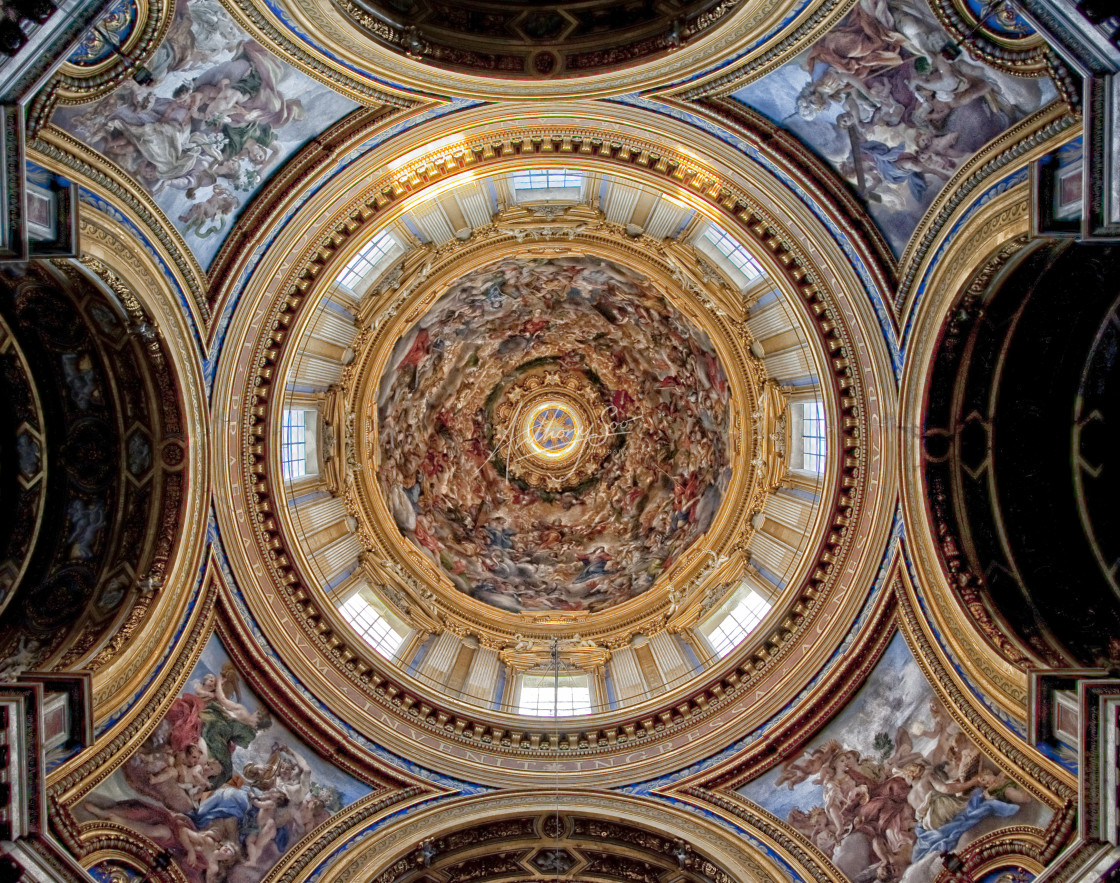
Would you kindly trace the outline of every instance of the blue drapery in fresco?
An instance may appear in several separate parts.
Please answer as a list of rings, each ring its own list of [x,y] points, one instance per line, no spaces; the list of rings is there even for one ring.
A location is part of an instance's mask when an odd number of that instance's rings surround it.
[[[916,863],[929,853],[952,851],[963,834],[984,819],[994,816],[1006,818],[1016,814],[1020,808],[1017,804],[1005,802],[994,798],[986,798],[984,789],[976,788],[971,796],[967,805],[955,816],[939,829],[927,831],[920,825],[915,828],[917,839],[912,856],[912,861]]]

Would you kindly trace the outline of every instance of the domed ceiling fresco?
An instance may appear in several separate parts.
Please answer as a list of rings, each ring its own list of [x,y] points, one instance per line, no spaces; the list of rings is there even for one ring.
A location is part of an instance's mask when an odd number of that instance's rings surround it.
[[[1082,133],[1079,87],[1061,60],[1013,9],[965,0],[557,0],[539,5],[492,0],[116,0],[27,109],[27,146],[40,185],[71,195],[80,256],[43,261],[42,285],[81,285],[116,322],[112,337],[159,362],[140,405],[118,402],[122,487],[143,489],[160,461],[183,484],[176,510],[138,509],[136,531],[109,497],[97,513],[61,508],[44,523],[68,568],[103,539],[124,550],[89,595],[106,609],[56,640],[30,610],[17,574],[0,629],[7,675],[68,672],[88,687],[92,739],[50,748],[43,771],[50,844],[100,881],[429,883],[442,880],[841,883],[1027,882],[1079,850],[1077,752],[1036,732],[1038,670],[1076,659],[1034,653],[987,604],[981,577],[963,584],[942,553],[966,548],[930,521],[924,425],[930,364],[943,326],[1029,248],[1038,192],[1032,166]],[[42,421],[6,429],[43,442],[44,464],[60,476],[77,452],[49,421],[77,409],[81,370],[52,355],[24,373],[65,373],[67,407],[44,400]],[[9,314],[30,283],[7,269],[0,281],[0,329],[34,357]],[[180,408],[165,428],[146,418],[160,400]],[[5,471],[30,499],[36,476]]]
[[[510,260],[473,272],[454,285],[397,345],[382,378],[378,406],[380,457],[378,480],[399,530],[431,555],[459,590],[503,610],[601,610],[642,594],[710,525],[729,481],[727,379],[707,336],[688,322],[647,279],[603,259]]]

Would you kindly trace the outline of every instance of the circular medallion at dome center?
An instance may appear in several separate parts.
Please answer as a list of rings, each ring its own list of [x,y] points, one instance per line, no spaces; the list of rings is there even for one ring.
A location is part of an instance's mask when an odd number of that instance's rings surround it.
[[[601,258],[510,258],[463,276],[399,340],[382,375],[378,394],[379,488],[401,534],[427,554],[460,592],[509,612],[601,610],[630,600],[648,589],[710,527],[730,479],[728,382],[708,334],[691,323],[647,277]]]
[[[536,408],[527,421],[528,442],[536,455],[547,460],[562,460],[568,458],[578,446],[583,436],[583,432],[571,410],[562,402],[548,401]]]

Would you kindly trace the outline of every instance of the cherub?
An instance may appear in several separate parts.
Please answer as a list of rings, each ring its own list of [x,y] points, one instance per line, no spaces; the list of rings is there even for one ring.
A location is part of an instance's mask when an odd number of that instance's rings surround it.
[[[275,816],[277,807],[285,805],[289,802],[283,791],[276,787],[249,799],[257,809],[257,831],[245,837],[245,844],[248,866],[256,867],[267,846],[274,841],[278,828]]]
[[[186,863],[205,872],[205,883],[218,883],[222,878],[224,870],[238,859],[239,850],[232,841],[222,840],[216,832],[209,830],[201,832],[195,831],[185,825],[178,829],[179,842],[187,852]]]

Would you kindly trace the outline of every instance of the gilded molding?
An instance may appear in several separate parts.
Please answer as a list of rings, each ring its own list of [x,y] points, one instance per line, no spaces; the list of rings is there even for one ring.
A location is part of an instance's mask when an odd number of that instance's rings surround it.
[[[46,166],[56,168],[69,178],[83,180],[120,210],[131,213],[139,226],[149,229],[168,261],[178,272],[178,281],[189,294],[192,312],[199,326],[204,327],[210,322],[210,312],[206,302],[206,275],[181,237],[148,193],[133,182],[131,178],[114,164],[68,134],[50,125],[41,131],[39,136],[29,140],[28,146]]]
[[[730,71],[673,93],[679,100],[690,101],[708,97],[726,96],[782,66],[814,42],[843,18],[858,0],[825,0],[804,16],[796,28],[777,41],[768,40],[753,53],[736,63]]]
[[[189,489],[183,486],[190,478],[184,453],[185,433],[179,405],[180,394],[166,341],[160,338],[157,325],[126,283],[99,259],[86,255],[79,266],[67,259],[51,262],[65,275],[79,285],[90,285],[92,275],[110,290],[124,309],[133,332],[139,339],[138,348],[145,350],[151,373],[145,384],[151,403],[158,403],[158,421],[152,427],[159,445],[158,465],[151,489],[160,500],[159,508],[153,510],[141,550],[152,550],[136,558],[133,565],[139,585],[124,619],[113,624],[86,622],[80,632],[81,621],[74,624],[65,653],[55,665],[65,669],[87,668],[96,672],[112,659],[135,635],[147,617],[165,580],[180,534],[189,545],[190,533],[181,531]]]
[[[99,64],[87,67],[67,62],[63,64],[49,87],[37,97],[37,101],[47,100],[47,107],[53,107],[55,103],[83,103],[106,95],[129,77],[153,55],[166,34],[174,15],[176,0],[137,0],[137,23],[119,50],[122,55],[113,54]]]
[[[430,795],[441,790],[422,779],[411,777],[394,767],[382,762],[360,747],[335,727],[323,721],[302,695],[276,673],[271,661],[260,650],[258,643],[237,614],[229,598],[229,591],[219,570],[214,568],[212,579],[217,587],[219,612],[214,629],[244,679],[257,693],[265,705],[276,712],[294,734],[341,770],[373,787],[375,796],[383,796],[396,789],[418,787]]]
[[[832,865],[825,856],[802,835],[786,825],[765,810],[734,792],[726,791],[710,791],[702,786],[686,786],[679,791],[681,798],[688,800],[702,810],[714,811],[746,827],[757,837],[769,842],[788,861],[816,883],[847,883],[847,878]]]
[[[913,287],[934,253],[938,242],[951,228],[951,221],[966,210],[976,190],[995,176],[1022,167],[1053,149],[1053,141],[1080,122],[1080,116],[1059,100],[1008,129],[965,163],[943,187],[920,221],[899,261],[899,283],[896,290],[895,305],[900,316],[906,317],[912,309]]]
[[[171,660],[162,668],[159,683],[148,690],[143,701],[92,746],[48,775],[48,797],[52,802],[52,825],[64,842],[78,842],[80,832],[68,809],[79,801],[118,767],[150,736],[186,681],[213,629],[216,593],[209,584],[193,613],[194,619]],[[56,805],[62,812],[56,816],[53,811]]]
[[[372,72],[380,81],[391,83],[398,96],[413,94],[447,95],[484,100],[526,100],[556,98],[597,98],[671,86],[701,75],[715,58],[733,56],[780,27],[795,6],[791,0],[765,0],[761,3],[743,3],[720,23],[675,51],[630,67],[578,76],[549,79],[504,79],[442,69],[438,64],[414,59],[374,41],[355,24],[347,21],[331,0],[317,0],[304,4],[283,4],[284,27],[277,27],[276,14],[262,15],[253,0],[228,0],[238,4],[238,17],[277,47],[291,43],[291,32],[296,31],[306,44],[347,47],[341,61],[318,61],[323,67],[340,68],[343,64]]]
[[[513,790],[500,793],[438,802],[386,827],[373,836],[352,839],[353,846],[332,862],[314,869],[315,879],[321,883],[348,883],[359,880],[374,880],[380,872],[414,849],[418,842],[458,830],[468,825],[523,816],[537,812],[569,812],[610,821],[619,821],[655,830],[662,835],[681,839],[725,868],[735,879],[760,883],[782,883],[786,878],[773,860],[748,846],[741,838],[714,822],[665,802],[606,792],[576,792],[560,787],[553,790],[540,789],[531,791]],[[297,883],[310,878],[308,874],[290,882]]]
[[[144,705],[94,746],[53,774],[48,789],[52,829],[74,854],[84,859],[96,851],[119,847],[124,828],[103,821],[77,824],[70,810],[116,770],[150,737],[185,685],[211,635],[217,633],[243,677],[294,734],[340,769],[373,787],[373,792],[334,816],[306,836],[304,846],[287,855],[275,879],[285,880],[297,878],[301,870],[351,829],[414,802],[429,799],[441,789],[421,779],[411,779],[396,768],[379,761],[323,722],[299,695],[273,673],[269,663],[228,606],[219,569],[211,561],[204,596],[199,603],[194,624],[184,638],[173,662],[163,669],[164,679],[148,693]],[[134,839],[128,853],[151,867],[161,850],[148,845],[145,839],[133,831],[127,832]]]
[[[80,219],[84,262],[102,267],[122,283],[150,317],[166,344],[166,357],[173,367],[175,394],[181,407],[179,453],[186,465],[178,471],[184,480],[182,525],[187,526],[170,566],[164,569],[163,586],[148,617],[112,661],[102,664],[94,681],[94,708],[99,720],[109,716],[141,688],[152,660],[166,652],[166,644],[185,614],[198,579],[198,571],[204,550],[209,488],[206,446],[198,443],[206,434],[208,405],[205,399],[196,348],[177,298],[146,253],[141,250],[132,235],[107,216],[83,205]]]
[[[767,225],[763,217],[753,213],[750,217],[755,222],[756,229],[755,234],[756,238],[761,239],[765,238],[761,244],[766,248],[773,250],[783,251],[783,244],[775,238],[773,229]],[[339,242],[340,235],[343,235],[343,230],[336,227],[329,239],[320,241],[317,256],[319,260],[330,257],[334,257],[334,252],[342,250],[342,242]],[[283,337],[290,341],[295,335],[288,334],[288,327],[292,324],[293,320],[284,318],[284,315],[289,311],[281,307],[281,311],[277,318],[273,324],[279,331],[283,327]],[[314,605],[309,598],[305,606],[305,610],[300,612],[309,620],[318,621],[324,618],[324,612],[311,610]],[[272,361],[265,351],[276,350],[282,352],[282,342],[277,340],[270,344],[263,344],[261,356],[262,360]],[[263,390],[268,387],[269,381],[262,377],[258,382],[258,387],[256,387],[256,398],[263,400],[267,399],[267,394],[262,394]],[[262,438],[269,438],[272,434],[268,433],[266,426],[260,422],[255,423],[253,429],[254,435],[258,435]],[[662,156],[651,156],[649,161],[657,160],[657,167],[665,168],[668,172],[669,165]],[[405,317],[405,322],[409,322],[417,319],[419,307],[412,307]],[[297,284],[296,291],[293,291],[286,302],[287,307],[296,307],[290,302],[298,296],[296,293],[302,287]],[[796,278],[799,274],[800,267],[795,265],[792,261],[786,260],[787,265],[792,267],[791,274]],[[842,346],[838,339],[836,348],[833,349],[840,357],[839,361],[843,361],[843,353]],[[389,315],[406,312],[401,305],[390,309]],[[354,231],[345,231],[356,238],[361,238],[361,227],[357,227]],[[260,464],[267,461],[267,455],[263,451],[256,459],[256,463]],[[812,605],[812,596],[807,595],[800,599],[807,606]],[[318,277],[329,278],[329,273],[320,272],[317,268],[313,276]],[[541,145],[543,139],[535,139],[531,138],[522,140],[528,140],[535,146]],[[383,547],[388,544],[388,537],[383,534],[379,544]],[[789,626],[785,626],[784,631],[791,637],[787,639],[796,641],[796,636],[792,633],[787,631]],[[278,358],[279,367],[277,370],[279,374],[283,375],[282,366],[282,355]],[[485,625],[483,621],[475,620],[469,623],[477,628],[481,625]],[[467,243],[466,248],[477,248],[477,243]],[[839,328],[832,328],[833,337],[840,337],[836,333]],[[250,462],[249,467],[252,472],[258,471],[254,465]],[[467,729],[473,729],[475,725],[471,722],[467,722]],[[336,640],[343,637],[336,632],[333,636]],[[631,154],[638,154],[637,148],[631,148]],[[688,556],[697,561],[698,555],[694,554]],[[780,637],[777,642],[778,647],[784,642]],[[427,296],[429,300],[435,294],[435,290]],[[832,535],[838,539],[836,546],[839,546],[839,535]],[[827,561],[822,560],[821,565],[827,566]],[[823,554],[832,555],[832,549]],[[366,208],[372,208],[373,206],[367,203]],[[487,611],[488,616],[496,615]],[[481,148],[474,152],[484,152]],[[730,201],[731,196],[726,196],[727,201]],[[625,150],[625,147],[619,147],[618,150]],[[309,286],[306,291],[310,292],[312,290]],[[811,285],[807,286],[811,289],[816,287]],[[411,296],[414,292],[410,291],[407,293]],[[828,323],[828,319],[826,317],[823,322]],[[358,656],[352,649],[353,656]],[[517,626],[510,625],[511,630]],[[743,210],[745,215],[749,210]],[[824,315],[823,308],[820,315]],[[711,185],[714,190],[716,185]],[[306,269],[304,275],[308,275]],[[269,369],[270,375],[273,369]],[[421,560],[417,564],[423,564]],[[287,589],[291,592],[292,588]],[[384,189],[381,194],[384,195]],[[635,252],[639,251],[635,248]],[[315,636],[319,636],[316,632]]]
[[[490,226],[476,229],[468,242],[454,240],[434,251],[424,249],[411,269],[383,294],[370,294],[361,311],[368,320],[355,343],[355,360],[344,369],[341,389],[349,413],[372,400],[395,342],[459,276],[509,256],[595,255],[635,268],[670,296],[677,307],[711,337],[731,382],[732,438],[743,441],[729,452],[733,478],[713,525],[648,593],[621,606],[596,614],[593,622],[576,622],[582,636],[613,647],[624,645],[636,630],[649,634],[659,630],[665,618],[670,586],[689,594],[701,588],[715,570],[707,553],[722,561],[735,547],[747,545],[754,529],[749,520],[760,512],[772,488],[764,483],[762,473],[747,467],[752,455],[763,451],[765,437],[773,428],[751,423],[749,409],[758,401],[767,376],[760,359],[750,353],[751,336],[742,325],[743,304],[728,303],[730,313],[714,306],[713,299],[726,296],[714,282],[704,284],[695,266],[687,269],[689,248],[626,235],[622,226],[607,224],[600,213],[587,209],[569,211],[546,227],[509,225],[501,212]],[[419,604],[426,587],[435,589],[432,614],[453,632],[477,634],[485,646],[501,647],[520,635],[545,641],[571,630],[570,622],[550,627],[493,608],[465,596],[402,536],[392,519],[367,463],[372,455],[361,454],[344,491],[348,511],[358,519],[358,532],[369,554],[395,559],[396,576]],[[347,443],[362,452],[377,451],[377,429],[363,414]],[[312,573],[288,513],[280,509],[282,521],[304,575]],[[276,432],[265,428],[265,459],[271,458]],[[732,580],[737,574],[721,567],[721,579]],[[298,331],[287,336],[290,348],[299,337]],[[283,360],[277,370],[280,376],[288,375]]]
[[[338,156],[346,146],[370,137],[376,132],[396,122],[408,114],[392,104],[362,109],[348,115],[307,143],[274,172],[241,212],[210,266],[207,302],[213,316],[221,314],[223,301],[228,297],[249,255],[244,247],[245,241],[280,222],[283,212],[300,193],[308,181],[328,176],[336,167]]]
[[[798,596],[792,594],[776,628],[712,670],[705,691],[682,702],[635,706],[627,715],[611,714],[611,725],[587,726],[560,736],[570,770],[613,769],[617,763],[653,762],[669,744],[701,747],[711,726],[741,705],[748,684],[762,687],[780,672],[806,664],[800,638],[822,625],[827,642],[845,628],[832,611],[844,610],[844,620],[858,607],[850,581],[861,568],[879,568],[878,551],[867,546],[871,532],[884,529],[882,520],[873,520],[872,512],[883,512],[882,483],[892,472],[891,461],[878,455],[884,418],[878,407],[890,408],[892,390],[882,388],[866,409],[865,384],[884,368],[874,341],[852,341],[853,308],[858,302],[835,297],[811,270],[805,251],[769,211],[720,174],[698,165],[694,154],[686,156],[628,135],[605,135],[584,127],[504,127],[439,151],[423,148],[407,154],[409,162],[375,166],[382,174],[366,179],[345,204],[315,209],[317,235],[299,230],[296,252],[287,254],[278,274],[261,277],[273,293],[271,307],[256,303],[251,328],[270,331],[250,349],[245,339],[239,358],[247,358],[257,376],[238,378],[239,390],[229,392],[245,416],[243,448],[252,462],[230,461],[234,510],[243,512],[256,533],[245,549],[271,573],[275,589],[267,599],[253,593],[246,599],[257,617],[270,610],[262,624],[279,646],[297,640],[302,654],[331,661],[323,668],[305,675],[331,683],[327,689],[344,710],[373,702],[371,714],[351,719],[391,745],[407,731],[413,748],[448,750],[482,764],[472,775],[501,776],[506,763],[530,770],[545,762],[556,734],[541,734],[539,741],[523,731],[524,721],[498,714],[481,716],[396,679],[301,585],[280,537],[263,445],[268,434],[261,418],[268,416],[275,399],[283,350],[303,321],[298,316],[304,302],[371,232],[398,216],[429,186],[450,187],[454,175],[474,176],[485,168],[506,171],[544,161],[615,170],[612,173],[637,180],[652,176],[755,245],[776,282],[805,305],[803,316],[817,326],[818,344],[829,361],[826,399],[836,408],[841,431],[836,475],[826,478],[829,528],[823,532],[819,562]],[[276,615],[299,624],[298,640],[272,632],[267,624]],[[849,272],[846,260],[825,270],[828,280]],[[249,508],[236,502],[237,494],[250,493]],[[220,368],[219,387],[234,379]],[[850,587],[833,597],[837,582]]]
[[[1024,825],[1005,827],[965,847],[960,854],[970,871],[981,868],[1001,857],[1020,856],[1039,866],[1049,863],[1072,837],[1075,817],[1075,781],[1068,773],[1008,739],[981,709],[976,708],[949,673],[926,633],[927,626],[918,616],[904,570],[896,565],[890,590],[873,619],[861,630],[861,644],[850,648],[846,665],[834,673],[826,687],[800,703],[792,723],[751,746],[722,767],[674,783],[664,792],[694,802],[701,810],[710,809],[746,824],[751,831],[772,841],[791,862],[795,862],[816,881],[834,883],[845,879],[811,842],[772,815],[737,793],[737,789],[795,754],[806,741],[820,731],[862,685],[898,627],[922,671],[946,709],[993,764],[1007,772],[1041,802],[1056,811],[1046,830]],[[959,880],[977,879],[969,875]],[[956,877],[938,878],[956,881]]]
[[[929,5],[943,26],[955,40],[960,41],[971,55],[976,57],[993,67],[1018,76],[1034,77],[1046,75],[1048,71],[1046,52],[1047,46],[1041,35],[1034,33],[1018,38],[1002,37],[982,24],[962,0],[930,0]]]
[[[987,710],[976,706],[958,682],[959,675],[951,671],[944,657],[931,638],[929,624],[919,614],[915,590],[906,574],[902,571],[899,582],[899,620],[902,632],[914,656],[930,684],[956,722],[972,739],[992,764],[1006,772],[1018,781],[1037,799],[1056,810],[1077,799],[1077,783],[1074,775],[1020,741],[1008,738],[1006,728],[999,724]]]
[[[852,190],[820,157],[785,129],[733,98],[714,95],[692,101],[677,102],[670,99],[664,99],[669,106],[679,106],[686,111],[708,116],[749,142],[753,148],[766,155],[804,188],[822,211],[831,215],[852,238],[853,245],[863,246],[864,257],[876,282],[884,293],[895,288],[896,261],[881,231]]]
[[[983,619],[970,615],[962,596],[951,586],[943,568],[928,503],[922,462],[924,457],[921,427],[925,427],[925,390],[944,316],[969,284],[985,277],[983,268],[1022,237],[1029,235],[1029,193],[1025,181],[999,194],[975,211],[951,240],[925,282],[926,292],[923,301],[909,307],[912,314],[906,364],[900,389],[900,425],[916,429],[901,434],[899,450],[903,463],[912,466],[902,470],[901,488],[903,517],[907,527],[907,549],[913,557],[920,590],[929,607],[929,613],[955,662],[965,667],[970,679],[1007,712],[1020,719],[1025,719],[1027,694],[1026,675],[1007,654],[1006,641],[986,629]]]
[[[843,708],[861,686],[881,658],[896,630],[898,564],[896,560],[893,575],[887,579],[893,584],[881,594],[873,611],[862,626],[858,641],[839,659],[834,671],[830,672],[826,680],[799,702],[795,713],[754,742],[729,762],[686,779],[676,787],[687,788],[694,784],[701,789],[731,792],[785,761]]]
[[[292,40],[286,28],[278,27],[274,14],[264,12],[250,0],[222,0],[222,4],[238,23],[264,46],[268,46],[277,54],[309,77],[362,104],[371,105],[386,105],[398,108],[413,107],[414,101],[399,92],[373,87],[363,80],[341,69],[337,63],[325,63],[320,52],[313,44]],[[332,45],[345,46],[349,43],[345,39]]]

